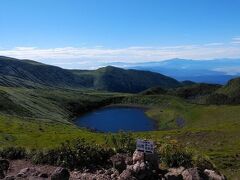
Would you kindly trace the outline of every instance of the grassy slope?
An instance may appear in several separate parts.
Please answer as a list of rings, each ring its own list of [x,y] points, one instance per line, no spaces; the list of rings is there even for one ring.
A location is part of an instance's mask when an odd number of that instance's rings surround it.
[[[86,130],[80,129],[70,124],[64,124],[51,121],[42,119],[39,122],[39,119],[20,118],[11,116],[1,115],[0,118],[0,146],[20,146],[30,148],[51,148],[57,146],[64,141],[73,139],[78,137],[82,137],[90,140],[94,139],[97,141],[101,141],[101,136],[94,134],[96,133],[87,132]]]
[[[129,95],[123,95],[126,97],[120,102],[126,104],[140,104],[148,106],[147,115],[157,121],[160,131],[136,133],[137,137],[146,137],[155,139],[159,141],[168,141],[171,139],[176,139],[210,156],[213,161],[230,176],[232,172],[236,176],[240,175],[236,172],[240,170],[239,156],[240,142],[239,143],[240,135],[240,123],[239,119],[240,115],[240,106],[207,106],[190,104],[179,98],[165,95],[155,96]],[[85,92],[81,91],[59,90],[40,90],[16,88],[10,88],[0,87],[1,98],[0,133],[0,145],[4,146],[9,145],[19,145],[28,147],[45,148],[56,146],[65,140],[80,137],[84,137],[102,143],[104,138],[104,134],[89,132],[83,129],[77,128],[68,121],[73,115],[67,106],[72,103],[80,104],[80,109],[88,105],[99,103],[106,99],[114,97],[123,96],[122,94],[108,93],[104,93],[92,91]],[[182,129],[176,123],[177,118],[184,119],[185,125]],[[26,118],[26,116],[31,116],[34,118]],[[5,115],[13,113],[11,116]]]
[[[164,130],[148,133],[140,133],[155,139],[166,141],[170,139],[177,139],[181,142],[200,151],[201,152],[208,155],[215,163],[221,169],[230,177],[239,177],[240,163],[240,150],[240,130],[239,132],[240,124],[240,106],[213,106],[215,105],[208,106],[188,104],[177,98],[169,97],[168,100],[164,100],[167,96],[163,96],[162,100],[160,100],[155,96],[142,98],[143,103],[148,103],[156,102],[152,104],[153,108],[149,109],[146,113],[151,117],[159,122],[159,128]],[[176,118],[181,118],[185,120],[185,125],[183,128],[179,128],[176,123]]]
[[[140,92],[148,88],[156,86],[159,86],[163,88],[172,88],[177,87],[181,85],[181,83],[172,78],[163,75],[158,73],[149,72],[149,71],[127,70],[111,66],[107,66],[107,67],[100,68],[96,70],[73,70],[72,72],[80,77],[85,77],[83,78],[88,79],[88,81],[93,83],[93,88],[115,92],[131,92],[133,93]]]
[[[2,101],[0,104],[1,109],[0,113],[10,114],[19,116],[39,118],[44,119],[48,119],[61,122],[69,123],[69,119],[73,118],[74,115],[79,113],[85,112],[90,110],[92,106],[101,106],[104,101],[120,95],[116,93],[114,95],[110,93],[95,93],[95,91],[91,91],[56,89],[34,89],[18,88],[0,87],[0,97]]]
[[[33,88],[52,87],[70,89],[86,88],[90,88],[99,90],[103,90],[115,92],[139,92],[151,87],[156,86],[160,86],[163,88],[170,88],[177,87],[181,85],[181,83],[174,79],[160,74],[147,71],[127,70],[110,66],[97,69],[98,70],[71,70],[63,69],[58,67],[40,63],[29,60],[20,60],[12,58],[0,56],[0,85],[10,87],[22,87]]]
[[[236,78],[231,80],[227,83],[228,84],[224,86],[217,91],[217,93],[221,93],[229,96],[230,97],[239,97],[240,93],[240,78]]]

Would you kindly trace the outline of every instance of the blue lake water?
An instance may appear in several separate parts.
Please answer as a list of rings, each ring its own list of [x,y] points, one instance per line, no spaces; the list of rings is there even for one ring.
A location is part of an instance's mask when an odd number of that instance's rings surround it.
[[[125,131],[130,131],[134,132],[139,131],[150,131],[155,129],[154,122],[149,118],[145,115],[144,110],[140,108],[126,107],[107,107],[100,109],[82,116],[76,119],[75,123],[80,127],[83,127],[96,130],[98,131],[107,132],[119,132],[120,130]]]

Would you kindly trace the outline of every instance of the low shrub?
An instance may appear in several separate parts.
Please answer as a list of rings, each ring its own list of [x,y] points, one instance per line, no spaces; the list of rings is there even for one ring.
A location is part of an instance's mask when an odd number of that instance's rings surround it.
[[[169,167],[177,167],[181,166],[185,167],[189,167],[193,166],[192,158],[193,156],[191,151],[185,148],[181,145],[176,142],[171,141],[170,143],[160,144],[160,146],[158,149],[159,156],[160,158],[160,162],[164,164]]]
[[[1,149],[0,150],[0,157],[3,158],[14,160],[15,159],[22,159],[26,157],[26,152],[25,148],[19,147],[6,147]]]
[[[136,147],[136,140],[133,136],[132,133],[124,132],[120,132],[117,134],[111,134],[106,136],[105,139],[105,143],[108,147],[112,147],[115,153],[133,153]]]
[[[104,166],[109,164],[108,159],[113,155],[113,151],[110,149],[104,148],[98,145],[93,142],[91,144],[87,143],[84,139],[76,139],[78,140],[68,141],[64,143],[59,147],[51,150],[41,151],[33,150],[30,155],[30,159],[35,163],[40,164],[49,164],[53,165],[66,167],[71,169],[78,168],[98,166],[99,165]]]
[[[211,169],[216,170],[216,167],[207,156],[203,155],[199,152],[195,151],[184,146],[178,142],[174,140],[173,140],[168,143],[163,143],[158,144],[158,149],[157,147],[159,157],[159,161],[164,165],[171,168],[172,167],[178,167],[182,166],[186,168],[193,167],[198,167],[202,172],[206,169]]]
[[[202,172],[203,171],[206,169],[216,170],[216,167],[207,156],[199,154],[195,154],[193,158],[193,162],[194,166],[199,168]]]
[[[214,93],[216,94],[209,95],[206,99],[206,104],[214,104],[218,105],[227,104],[231,104],[231,100],[232,101],[227,95],[223,94]]]
[[[134,152],[136,143],[135,139],[131,133],[121,133],[106,136],[106,142],[105,146],[96,144],[95,142],[87,142],[83,139],[78,139],[70,141],[63,143],[58,147],[53,149],[43,150],[38,150],[34,149],[28,151],[23,148],[19,147],[8,147],[0,149],[0,157],[8,159],[19,159],[26,158],[37,164],[46,164],[65,167],[71,169],[76,169],[87,168],[91,169],[96,168],[99,166],[107,168],[111,166],[110,157],[117,153],[126,153],[131,154]],[[157,145],[157,151],[160,163],[168,167],[177,167],[182,166],[187,168],[195,166],[203,170],[206,169],[215,169],[215,167],[208,158],[197,153],[183,146],[176,141],[171,141],[167,143],[162,142]]]

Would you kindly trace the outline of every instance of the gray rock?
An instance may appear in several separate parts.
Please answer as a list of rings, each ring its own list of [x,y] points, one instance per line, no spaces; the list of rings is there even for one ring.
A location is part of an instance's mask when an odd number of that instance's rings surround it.
[[[98,170],[97,173],[98,174],[104,174],[105,172],[105,171],[101,169],[102,170]]]
[[[183,180],[183,178],[181,174],[179,175],[170,173],[166,173],[168,174],[164,174],[166,175],[164,176],[166,180]]]
[[[134,164],[132,168],[133,168],[133,172],[137,173],[141,170],[140,167],[140,162],[138,161],[137,160],[136,164]]]
[[[5,180],[15,180],[15,177],[13,176],[7,176],[6,175]]]
[[[112,178],[110,179],[116,179],[118,176],[119,175],[114,173],[113,174],[112,173],[110,177]]]
[[[169,172],[165,174],[165,178],[168,180],[183,180],[183,178],[182,174],[184,170],[184,167],[181,167],[177,168],[172,168],[168,169]]]
[[[120,175],[118,179],[121,180],[135,180],[137,179],[133,176],[133,172],[127,169],[128,170],[124,170]]]
[[[41,173],[34,168],[23,168],[25,169],[21,169],[17,175],[17,177],[25,178],[28,177],[33,176],[37,176]]]
[[[30,168],[23,168],[25,169],[21,169],[17,175],[17,177],[25,177],[29,174]]]
[[[191,168],[184,170],[182,173],[183,180],[201,180],[199,173],[199,170],[196,168]]]
[[[41,173],[37,176],[43,178],[48,178],[48,174],[46,173]]]
[[[29,179],[27,180],[46,180],[46,178],[37,177],[35,176],[31,176],[27,178]],[[18,180],[24,180],[22,179],[15,179]]]
[[[205,169],[204,172],[204,173],[208,178],[210,180],[226,180],[226,179],[223,175],[216,172],[212,170]]]
[[[102,174],[96,173],[98,172],[92,173],[82,173],[75,171],[76,172],[72,173],[71,179],[72,179],[76,180],[74,179],[89,180],[115,180],[116,178],[117,177],[112,177],[112,179],[110,175]],[[62,180],[61,178],[60,180]]]
[[[132,157],[128,156],[126,156],[125,160],[125,164],[128,165],[132,165],[133,163]]]
[[[141,171],[145,171],[146,169],[146,164],[143,162],[140,163],[138,160],[137,163],[132,166],[129,166],[128,169],[133,171],[135,173],[139,173]]]
[[[133,154],[133,159],[132,157],[133,161],[133,165],[134,164],[138,161],[140,162],[144,162],[144,153],[136,150],[135,151]]]
[[[58,167],[57,169],[56,167],[56,169],[51,176],[51,180],[69,180],[70,175],[69,171],[65,168]]]
[[[104,174],[106,175],[110,175],[114,173],[114,169],[108,169],[106,170],[105,170]]]

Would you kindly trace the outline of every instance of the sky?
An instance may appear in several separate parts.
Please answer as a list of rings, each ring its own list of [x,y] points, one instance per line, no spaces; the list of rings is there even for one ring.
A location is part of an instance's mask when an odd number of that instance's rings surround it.
[[[126,62],[131,63],[151,61],[160,61],[173,58],[200,59],[240,58],[240,0],[0,0],[0,55],[14,57],[24,59],[31,59],[46,63],[60,66],[66,68],[94,68],[103,64],[114,62]]]

